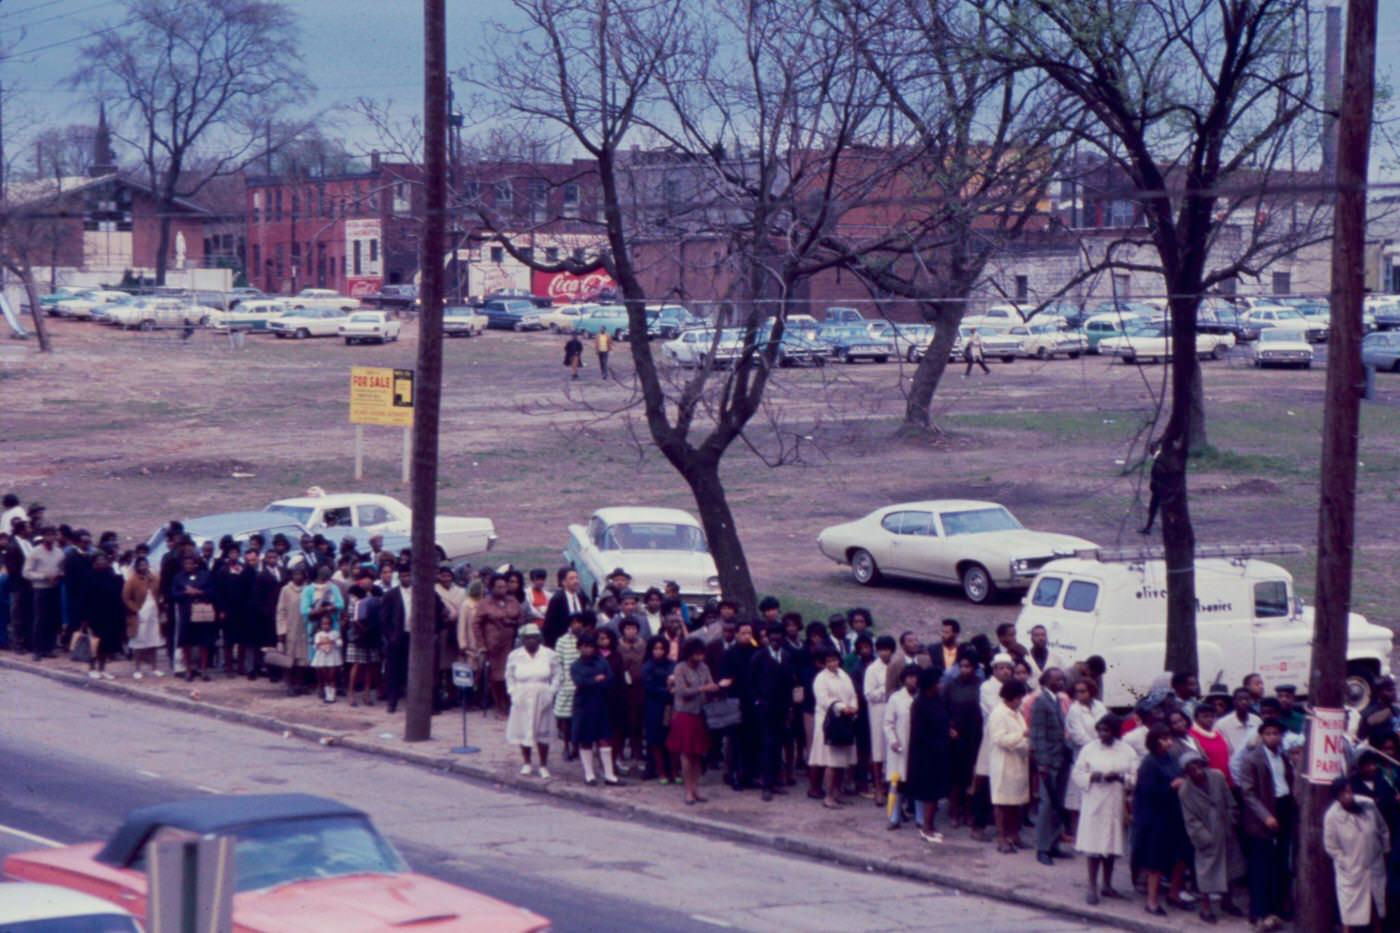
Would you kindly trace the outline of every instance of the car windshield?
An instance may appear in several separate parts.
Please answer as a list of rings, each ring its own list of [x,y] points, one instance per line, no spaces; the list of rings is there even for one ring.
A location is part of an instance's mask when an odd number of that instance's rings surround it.
[[[263,511],[284,514],[290,516],[303,526],[308,524],[314,512],[314,508],[307,506],[297,506],[275,503],[266,507]]]
[[[236,892],[260,890],[293,882],[358,874],[399,874],[408,872],[406,864],[390,844],[362,817],[338,816],[257,824],[237,830],[235,849]]]
[[[5,923],[3,928],[6,933],[140,933],[141,929],[131,917],[117,914],[103,913],[24,921],[10,921]]]
[[[1261,342],[1296,342],[1299,338],[1296,332],[1285,329],[1270,328],[1261,332],[1260,337]]]
[[[942,513],[941,517],[945,536],[951,536],[1022,529],[1021,525],[1005,508],[999,507],[988,508],[956,512]]]
[[[380,319],[379,316],[372,314],[355,314],[350,317],[350,323],[378,323]]]
[[[662,550],[706,552],[707,548],[702,530],[694,526],[660,522],[616,524],[609,527],[604,538],[604,550]]]

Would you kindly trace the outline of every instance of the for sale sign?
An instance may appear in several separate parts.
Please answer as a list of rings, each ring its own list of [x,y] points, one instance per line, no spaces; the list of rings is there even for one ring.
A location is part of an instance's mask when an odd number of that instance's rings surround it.
[[[532,275],[532,291],[534,295],[547,297],[555,304],[570,304],[596,300],[603,292],[610,292],[616,289],[616,282],[605,272],[601,271],[580,275],[563,272],[552,273],[535,271]]]

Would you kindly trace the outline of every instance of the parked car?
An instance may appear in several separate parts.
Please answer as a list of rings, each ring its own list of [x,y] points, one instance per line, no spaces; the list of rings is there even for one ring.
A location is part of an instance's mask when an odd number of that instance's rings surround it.
[[[1299,330],[1288,328],[1270,328],[1261,332],[1258,342],[1254,347],[1253,364],[1256,368],[1283,366],[1311,369],[1314,358],[1314,352],[1311,344],[1306,341]]]
[[[716,330],[709,328],[686,330],[676,338],[662,345],[662,355],[664,359],[678,366],[699,368],[707,365],[722,366],[731,364],[742,352],[742,332],[735,329],[720,331],[716,340]]]
[[[968,326],[985,326],[1004,332],[1015,326],[1025,323],[1024,316],[1017,306],[1009,304],[991,305],[979,314],[965,316],[962,323]]]
[[[1244,314],[1230,302],[1216,298],[1207,298],[1202,301],[1197,310],[1197,328],[1200,333],[1217,334],[1228,334],[1235,338],[1237,344],[1253,339],[1258,333],[1250,330],[1245,323]]]
[[[410,284],[388,284],[381,286],[377,292],[366,297],[366,301],[374,307],[381,309],[411,309],[418,305],[418,289],[416,285]]]
[[[184,530],[198,546],[207,541],[216,543],[225,536],[230,536],[242,546],[253,534],[260,534],[269,546],[274,535],[282,534],[295,544],[309,529],[289,515],[273,515],[266,511],[241,511],[215,514],[183,519]],[[152,566],[157,567],[166,550],[165,539],[165,525],[155,530],[148,540],[149,556]],[[404,546],[407,546],[407,537],[403,536]]]
[[[128,299],[106,305],[101,321],[126,329],[151,330],[181,327],[200,326],[208,323],[217,312],[213,309],[190,304],[187,300],[177,299],[138,297],[128,297]]]
[[[488,318],[471,306],[461,305],[445,307],[443,314],[443,330],[446,337],[470,337],[482,334],[488,325]]]
[[[1400,332],[1377,331],[1365,336],[1362,346],[1363,363],[1368,366],[1400,373]]]
[[[91,289],[74,286],[60,286],[48,295],[41,296],[39,300],[41,310],[52,316],[58,316],[57,305],[62,301],[75,297]]]
[[[1122,336],[1128,329],[1150,319],[1134,313],[1107,312],[1093,315],[1086,320],[1083,328],[1088,345],[1088,352],[1097,354],[1101,352],[1100,345],[1104,339]]]
[[[56,885],[27,882],[0,883],[0,929],[7,933],[142,933],[142,927],[128,911],[111,902],[92,895]]]
[[[541,320],[551,332],[560,333],[574,333],[578,320],[599,306],[592,303],[581,303],[579,304],[568,304],[554,307],[545,312]]]
[[[249,299],[240,301],[227,311],[218,311],[211,318],[210,325],[220,330],[237,329],[268,332],[272,322],[286,314],[287,309],[283,299]]]
[[[1079,537],[1026,530],[1007,509],[997,503],[967,500],[935,500],[898,504],[880,508],[855,521],[828,527],[820,533],[816,542],[822,554],[840,564],[849,565],[856,582],[873,586],[885,575],[961,585],[966,598],[975,603],[986,603],[1000,590],[1024,589],[1047,562],[1096,545]]]
[[[232,288],[229,292],[230,299],[233,304],[243,301],[261,299],[269,297],[262,290],[255,287],[246,286]]]
[[[680,334],[683,330],[703,325],[704,321],[680,305],[650,305],[646,307],[647,331],[649,338],[672,339]]]
[[[852,365],[862,359],[885,364],[896,352],[894,340],[872,337],[863,324],[827,324],[817,332],[818,339],[830,347],[830,353],[833,358]]]
[[[1044,307],[1027,319],[1029,323],[1049,323],[1053,321],[1061,322],[1062,329],[1079,329],[1090,315],[1083,306],[1070,301],[1055,301],[1047,303]]]
[[[1308,343],[1319,343],[1325,341],[1328,330],[1327,326],[1310,320],[1292,308],[1280,305],[1257,305],[1247,312],[1244,318],[1244,325],[1252,339],[1258,339],[1262,331],[1273,328],[1291,329],[1299,332]]]
[[[596,596],[614,569],[621,568],[632,576],[631,588],[640,592],[652,587],[662,588],[668,579],[679,584],[682,598],[691,602],[702,602],[720,595],[718,574],[700,523],[686,511],[670,508],[630,507],[609,507],[596,510],[586,525],[578,524],[568,526],[569,539],[563,554],[564,561],[579,572],[582,587]]]
[[[796,365],[808,365],[821,366],[825,364],[831,353],[830,345],[818,337],[818,331],[800,327],[794,328],[785,327],[775,354],[775,362],[781,367],[788,367]],[[756,335],[756,345],[760,352],[764,352],[771,341],[771,325]]]
[[[305,288],[286,300],[287,306],[292,310],[314,308],[350,311],[360,308],[362,303],[357,299],[341,295],[332,289],[314,288]]]
[[[865,319],[863,315],[858,309],[846,307],[828,307],[825,312],[823,318],[823,324],[827,326],[840,325],[865,324]]]
[[[297,310],[286,311],[280,316],[269,321],[267,329],[279,338],[307,339],[313,337],[338,337],[340,325],[348,318],[348,312],[338,309],[306,308]]]
[[[1039,323],[1036,317],[1031,324],[1021,328],[1013,327],[1010,333],[1021,337],[1020,350],[1022,356],[1045,360],[1061,355],[1071,359],[1078,359],[1088,349],[1088,342],[1082,331],[1075,329],[1067,329],[1059,325],[1058,321]]]
[[[579,317],[574,326],[575,333],[595,337],[603,331],[609,333],[615,341],[624,341],[629,337],[630,321],[626,307],[622,305],[597,305],[586,314]]]
[[[931,324],[911,324],[883,321],[869,323],[868,332],[873,338],[891,341],[894,346],[896,355],[911,363],[917,363],[928,350],[936,336],[935,329]]]
[[[362,545],[374,534],[406,537],[411,534],[412,510],[390,496],[366,493],[328,493],[312,489],[312,494],[277,500],[267,505],[262,514],[276,513],[305,526],[313,532],[331,535],[355,534]],[[438,515],[435,524],[436,543],[442,559],[456,559],[489,551],[496,545],[497,537],[493,521],[488,518]]]
[[[1031,627],[1045,625],[1051,650],[1068,657],[1102,656],[1108,662],[1102,701],[1111,708],[1131,707],[1161,674],[1167,618],[1167,574],[1163,560],[1095,559],[1087,555],[1045,563],[1034,581],[1016,622],[1019,639],[1028,640]],[[1314,613],[1297,598],[1291,575],[1279,565],[1248,557],[1247,545],[1239,557],[1201,558],[1195,562],[1198,670],[1215,682],[1238,684],[1250,672],[1263,672],[1271,687],[1284,683],[1308,684]],[[1366,686],[1389,673],[1392,633],[1352,612],[1347,625],[1348,674]]]
[[[1139,362],[1164,362],[1170,359],[1172,352],[1172,338],[1170,326],[1164,320],[1141,324],[1128,330],[1124,335],[1101,340],[1098,347],[1099,354],[1117,356],[1127,364]],[[1220,360],[1226,357],[1235,344],[1234,336],[1228,334],[1197,333],[1196,338],[1196,352],[1198,357]]]
[[[340,323],[337,330],[347,345],[368,342],[384,343],[398,341],[401,330],[401,323],[383,311],[359,311],[351,314]]]
[[[437,928],[529,933],[549,929],[546,918],[471,890],[412,872],[391,843],[378,832],[366,813],[330,799],[303,794],[202,796],[133,810],[106,843],[90,843],[12,855],[4,861],[5,875],[18,880],[43,879],[115,903],[143,918],[148,914],[147,865],[153,841],[166,836],[225,836],[233,838],[234,860],[233,924],[240,933],[288,933],[310,929],[372,931]]]
[[[114,303],[124,301],[130,297],[129,293],[123,291],[95,289],[76,294],[62,299],[51,306],[50,315],[78,319],[91,319],[96,309]]]
[[[1381,330],[1391,330],[1400,329],[1400,295],[1368,295],[1363,302],[1363,313],[1370,316],[1374,323],[1375,328]]]
[[[490,298],[481,307],[479,312],[488,318],[488,327],[495,329],[505,329],[517,331],[538,330],[545,328],[544,319],[547,310],[537,307],[531,300],[516,298]]]
[[[1020,327],[1021,333],[1016,333],[1017,327],[1002,330],[997,327],[983,324],[970,326],[981,334],[983,354],[985,358],[998,358],[1004,363],[1014,363],[1022,354],[1022,345],[1024,337],[1028,335],[1024,327]]]

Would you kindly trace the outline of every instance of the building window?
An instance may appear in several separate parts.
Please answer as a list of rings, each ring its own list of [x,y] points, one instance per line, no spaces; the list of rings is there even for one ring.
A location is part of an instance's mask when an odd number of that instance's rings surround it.
[[[372,265],[378,263],[379,259],[379,239],[369,239],[369,261]]]
[[[293,264],[296,264],[300,258],[301,254],[301,244],[297,240],[290,243],[290,250],[291,260]]]
[[[479,183],[475,180],[467,180],[462,183],[460,197],[466,201],[475,201],[479,198],[480,192],[480,188]]]
[[[504,263],[504,251],[503,247],[497,246],[493,246],[490,250],[490,261],[494,264],[498,265]]]
[[[1113,275],[1114,291],[1114,295],[1117,300],[1131,299],[1131,278],[1129,274],[1125,273],[1116,273]]]
[[[572,256],[575,261],[582,262],[585,257],[585,250],[580,247],[574,249],[572,252]]]
[[[494,186],[494,198],[497,208],[507,208],[513,204],[513,184],[509,181],[497,182]]]
[[[575,218],[579,215],[580,199],[580,189],[578,183],[566,183],[562,190],[562,212],[564,217]]]
[[[283,219],[283,190],[279,188],[275,190],[274,199],[274,206],[273,211],[275,220],[280,221]]]
[[[394,185],[393,192],[392,212],[396,214],[408,214],[411,210],[411,200],[409,184],[403,181],[399,181]]]
[[[260,219],[262,203],[262,192],[255,190],[252,194],[252,218],[254,224],[260,223]]]
[[[362,240],[355,240],[353,243],[353,274],[357,276],[362,274]]]
[[[1272,294],[1276,296],[1285,296],[1291,294],[1291,274],[1288,272],[1274,272],[1272,275]]]
[[[1136,214],[1134,202],[1126,200],[1116,200],[1109,203],[1109,226],[1113,228],[1130,228],[1134,226]]]
[[[1027,275],[1015,275],[1015,300],[1018,302],[1026,302],[1029,298],[1029,280]]]
[[[547,262],[554,263],[558,261],[559,257],[559,249],[555,247],[547,247],[545,250],[545,258]]]
[[[255,270],[261,267],[261,250],[260,246],[255,244],[252,248],[252,260],[251,265]]]

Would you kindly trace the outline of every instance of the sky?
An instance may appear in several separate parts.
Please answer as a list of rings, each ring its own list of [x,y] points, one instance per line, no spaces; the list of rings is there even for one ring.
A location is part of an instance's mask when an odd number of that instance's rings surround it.
[[[404,115],[421,107],[422,5],[414,0],[290,0],[301,18],[305,68],[318,89],[316,107],[328,109],[363,96],[392,100]],[[65,79],[79,63],[80,51],[93,32],[122,19],[124,0],[0,0],[0,45],[12,46],[12,53],[0,67],[0,78],[8,94],[5,104],[6,146],[23,144],[23,137],[38,127],[95,121],[95,103],[87,92],[67,89]],[[514,12],[510,0],[447,0],[449,68],[466,66],[482,44],[489,20],[509,20]],[[1400,0],[1380,0],[1378,70],[1400,85]],[[366,135],[358,149],[369,145]]]

